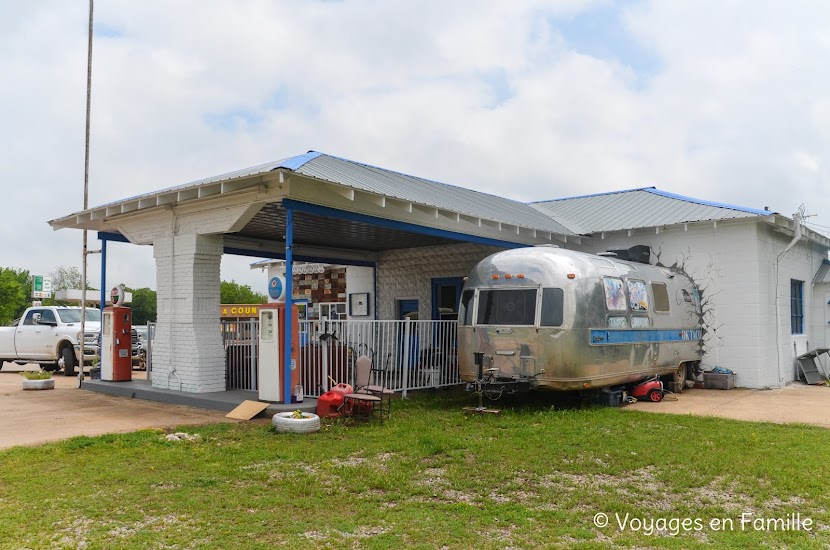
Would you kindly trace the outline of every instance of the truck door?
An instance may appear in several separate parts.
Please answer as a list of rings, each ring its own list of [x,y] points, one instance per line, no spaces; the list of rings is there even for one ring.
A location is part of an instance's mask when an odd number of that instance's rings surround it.
[[[44,324],[35,323],[35,314],[40,314],[42,321],[55,323],[56,319],[53,311],[46,309],[31,309],[18,325],[15,335],[15,345],[17,354],[20,358],[36,360],[54,359],[51,348],[54,342],[55,327]]]

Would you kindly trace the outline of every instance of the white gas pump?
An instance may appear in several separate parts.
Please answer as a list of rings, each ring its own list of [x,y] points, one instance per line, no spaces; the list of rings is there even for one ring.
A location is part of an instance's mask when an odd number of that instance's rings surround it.
[[[281,381],[282,354],[280,352],[280,331],[278,313],[276,309],[261,308],[259,314],[260,319],[258,375],[259,399],[263,401],[278,402],[283,400]]]

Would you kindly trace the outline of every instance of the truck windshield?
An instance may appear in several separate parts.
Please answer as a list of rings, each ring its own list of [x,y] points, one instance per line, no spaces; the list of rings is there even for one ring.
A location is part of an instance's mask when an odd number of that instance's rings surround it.
[[[537,289],[480,290],[478,300],[477,325],[500,325],[531,326],[535,325]]]
[[[58,309],[57,312],[62,322],[67,323],[73,323],[80,322],[81,316],[81,309]],[[86,309],[85,321],[89,322],[101,322],[101,315],[100,310],[92,308],[94,309]]]

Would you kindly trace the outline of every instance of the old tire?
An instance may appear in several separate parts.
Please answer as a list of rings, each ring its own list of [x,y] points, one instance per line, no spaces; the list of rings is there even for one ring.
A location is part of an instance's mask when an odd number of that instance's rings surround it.
[[[72,347],[67,345],[61,348],[61,357],[64,363],[64,376],[74,376],[75,373],[76,359],[74,351]]]
[[[48,379],[32,379],[34,380],[24,379],[22,382],[22,390],[46,390],[55,388],[55,381],[52,377]]]
[[[311,433],[319,431],[320,427],[320,419],[318,415],[311,413],[302,413],[302,418],[293,418],[293,412],[282,412],[274,415],[272,419],[272,424],[276,432],[281,433]]]

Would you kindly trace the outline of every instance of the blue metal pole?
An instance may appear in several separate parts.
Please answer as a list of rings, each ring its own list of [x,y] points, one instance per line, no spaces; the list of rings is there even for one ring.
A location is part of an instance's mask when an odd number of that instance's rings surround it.
[[[285,315],[284,362],[283,366],[284,374],[284,403],[290,403],[293,388],[291,388],[292,350],[293,341],[292,343],[293,277],[293,209],[286,206],[285,211],[286,220],[285,237],[285,291],[286,295],[285,300]]]
[[[100,309],[103,310],[106,305],[106,298],[107,294],[106,287],[106,279],[107,247],[107,239],[101,239],[101,276],[100,305]]]

